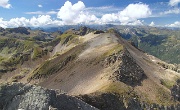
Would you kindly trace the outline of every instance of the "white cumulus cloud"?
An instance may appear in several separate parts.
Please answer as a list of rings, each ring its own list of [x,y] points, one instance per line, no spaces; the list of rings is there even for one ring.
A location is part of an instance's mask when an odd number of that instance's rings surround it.
[[[7,27],[11,27],[11,26],[15,27],[24,26],[25,27],[29,25],[29,20],[23,17],[19,18],[15,18],[9,19],[11,20],[6,22]]]
[[[180,2],[180,0],[170,0],[169,3],[170,6],[177,6]]]
[[[61,19],[66,22],[72,22],[74,18],[75,18],[82,12],[85,7],[84,3],[80,1],[77,3],[73,5],[72,4],[70,1],[66,1],[64,5],[64,6],[61,7],[59,13],[58,11],[57,17]]]
[[[37,17],[32,17],[29,21],[29,22],[33,27],[44,26],[52,23],[51,16],[47,15],[40,15],[36,18]]]
[[[136,3],[138,4],[129,4],[124,10],[119,12],[119,20],[124,23],[127,22],[136,21],[137,19],[146,18],[150,16],[151,14],[151,10],[148,5],[140,3]]]
[[[111,14],[107,14],[103,15],[101,19],[102,21],[102,22],[106,23],[109,22],[107,23],[114,22],[118,21],[118,17],[117,14],[113,13]]]
[[[8,8],[8,9],[12,7],[10,3],[9,5],[9,0],[0,0],[0,7],[7,8]]]
[[[17,27],[21,26],[26,27],[46,27],[59,26],[64,24],[60,21],[56,20],[52,20],[51,16],[49,15],[39,15],[38,17],[34,17],[34,15],[32,18],[28,19],[24,18],[26,17],[17,18],[13,18],[8,21],[4,20],[2,19],[4,18],[0,18],[0,27],[6,28],[9,27]]]
[[[61,19],[65,24],[72,24],[85,23],[87,24],[92,23],[97,21],[95,20],[99,19],[94,15],[90,14],[87,12],[85,12],[85,4],[81,1],[76,2],[78,3],[73,4],[69,1],[66,1],[64,5],[64,6],[61,7],[57,15],[57,18]]]
[[[136,20],[134,21],[121,23],[121,25],[132,25],[137,26],[144,25],[144,21],[142,20]]]
[[[119,13],[106,14],[102,16],[101,21],[107,23],[105,22],[119,21],[120,23],[125,25],[130,24],[141,24],[143,23],[139,20],[137,19],[145,18],[149,17],[151,14],[152,13],[151,10],[148,5],[140,3],[135,3],[137,4],[129,4],[124,10],[117,12]]]
[[[171,24],[165,25],[168,27],[176,27],[180,28],[180,21],[177,21]]]
[[[0,18],[0,27],[6,28],[7,27],[6,24],[7,24],[6,21],[3,20],[3,18]]]

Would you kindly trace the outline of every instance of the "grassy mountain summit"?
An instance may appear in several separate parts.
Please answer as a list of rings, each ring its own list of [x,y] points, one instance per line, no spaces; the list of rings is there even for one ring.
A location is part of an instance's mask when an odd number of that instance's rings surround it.
[[[161,109],[166,108],[179,109],[180,100],[179,93],[179,86],[180,74],[178,73],[179,69],[176,65],[169,64],[159,59],[140,50],[132,43],[122,38],[121,34],[113,29],[105,31],[91,29],[86,27],[82,27],[79,29],[70,29],[62,33],[49,33],[41,31],[30,30],[28,29],[29,34],[27,35],[20,33],[20,37],[12,38],[14,36],[2,36],[1,39],[10,39],[2,42],[4,42],[2,47],[0,60],[1,68],[1,82],[17,82],[35,84],[42,87],[56,90],[60,89],[65,92],[69,96],[74,96],[73,100],[80,100],[98,109],[107,110],[122,110]],[[147,37],[144,41],[158,45],[162,39],[154,41]],[[7,41],[12,45],[5,45]],[[7,89],[0,89],[0,93],[5,90]],[[34,40],[34,37],[39,39]],[[26,94],[24,91],[22,94]],[[23,87],[27,87],[22,85],[21,85]],[[12,98],[14,100],[18,100],[13,98]]]

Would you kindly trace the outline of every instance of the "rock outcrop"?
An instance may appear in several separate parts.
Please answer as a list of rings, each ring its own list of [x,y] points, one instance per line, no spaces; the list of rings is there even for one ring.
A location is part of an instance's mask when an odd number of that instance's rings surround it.
[[[133,97],[128,97],[130,98],[124,97],[122,94],[121,96],[115,93],[91,93],[93,94],[83,95],[78,96],[78,98],[95,107],[101,110],[179,110],[180,108],[180,104],[175,105],[171,105],[167,106],[156,104],[153,103],[149,104],[146,102],[142,102],[137,99],[139,98]]]
[[[109,93],[92,93],[94,94],[85,95],[81,95],[77,97],[79,98],[87,103],[88,103],[93,106],[101,110],[125,110],[126,108],[123,102],[122,98],[117,97],[115,94]]]
[[[127,50],[125,50],[122,56],[122,63],[120,65],[118,70],[116,72],[115,70],[114,76],[115,76],[117,80],[124,82],[126,84],[134,86],[140,84],[142,80],[146,78],[146,76],[143,70],[136,62]]]
[[[12,84],[5,84],[1,86],[0,87],[0,110],[19,110],[17,109],[24,110],[98,110],[94,107],[93,107],[86,103],[74,97],[67,95],[64,93],[53,90],[49,90],[38,86],[30,85],[25,85],[21,83],[14,83]]]
[[[104,61],[104,66],[107,67],[115,63],[116,62],[121,60],[122,59],[123,51],[118,51],[120,52],[114,53],[106,58]]]
[[[81,27],[77,30],[73,28],[66,31],[65,32],[65,33],[69,33],[77,35],[83,36],[89,33],[94,31],[95,30],[90,28],[83,26],[85,27]]]
[[[87,27],[80,27],[80,28],[77,33],[78,35],[83,36],[93,31],[94,31],[94,30]]]
[[[176,101],[180,101],[180,80],[177,80],[177,84],[172,86],[174,87],[171,88],[171,94],[174,100]]]
[[[12,32],[16,33],[19,33],[29,35],[30,33],[27,28],[23,27],[19,27],[17,28],[7,28],[6,30],[10,32],[8,33],[14,33]]]
[[[99,34],[104,33],[104,31],[98,30],[93,33],[95,34]]]

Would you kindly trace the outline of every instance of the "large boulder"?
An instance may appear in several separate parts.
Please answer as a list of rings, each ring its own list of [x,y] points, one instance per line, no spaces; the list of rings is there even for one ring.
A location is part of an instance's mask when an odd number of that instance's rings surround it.
[[[141,85],[141,81],[147,78],[147,77],[144,72],[144,71],[136,62],[133,58],[128,51],[128,50],[125,49],[124,54],[122,56],[122,62],[119,66],[119,69],[116,71],[115,71],[114,75],[118,81],[120,81],[128,85],[134,86],[139,85]]]
[[[24,110],[52,110],[50,109],[56,110],[54,109],[61,110],[97,110],[96,108],[91,106],[84,102],[74,97],[68,95],[62,92],[60,92],[53,90],[46,89],[39,86],[29,85],[25,85],[21,83],[15,83],[11,84],[5,84],[0,86],[0,110],[19,110],[17,109]]]

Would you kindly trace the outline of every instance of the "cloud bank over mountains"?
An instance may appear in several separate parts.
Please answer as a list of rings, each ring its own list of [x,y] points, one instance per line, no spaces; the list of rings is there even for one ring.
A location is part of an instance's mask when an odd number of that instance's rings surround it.
[[[113,8],[111,6],[107,7],[86,7],[84,3],[81,1],[76,2],[78,3],[73,4],[69,1],[66,1],[62,7],[57,11],[52,10],[48,12],[37,11],[35,12],[26,12],[26,14],[33,15],[37,15],[30,18],[21,17],[19,18],[11,18],[10,20],[6,20],[2,18],[0,18],[0,27],[5,27],[3,28],[12,27],[17,27],[21,26],[28,27],[49,27],[67,25],[86,24],[86,25],[93,24],[108,24],[129,25],[144,25],[155,26],[152,21],[151,24],[148,24],[144,23],[144,18],[148,18],[152,17],[153,14],[152,9],[150,9],[149,5],[142,3],[138,3],[130,4],[126,7],[123,9],[118,9],[117,8],[115,12],[105,11],[105,12],[98,15],[97,16],[96,11],[93,11],[96,13],[92,13],[92,10],[106,10]],[[162,15],[174,13],[179,14],[179,8],[177,8],[177,6],[180,2],[180,0],[170,0],[169,3],[170,6],[175,7],[173,10],[166,11],[160,14]],[[1,0],[0,3],[0,7],[6,8],[10,8],[12,7],[8,0]],[[177,21],[172,24],[165,25],[168,26],[173,26],[180,27],[179,22],[180,21]],[[38,5],[39,9],[44,7],[42,5]],[[56,17],[52,19],[52,15],[56,15]]]
[[[116,13],[109,13],[105,14],[100,17],[97,17],[96,15],[89,13],[85,5],[82,1],[78,1],[77,3],[73,4],[69,1],[66,1],[62,7],[61,7],[57,13],[57,17],[56,19],[52,19],[50,15],[52,13],[46,13],[47,15],[43,15],[33,16],[32,18],[28,19],[24,17],[18,18],[13,18],[8,21],[7,21],[2,18],[0,18],[0,26],[3,27],[14,27],[23,26],[42,27],[56,26],[67,25],[86,24],[99,24],[116,23],[125,25],[132,24],[137,25],[141,25],[143,24],[141,20],[138,19],[150,17],[149,16],[151,15],[151,10],[148,6],[148,5],[142,3],[130,4],[124,9]],[[44,13],[39,11],[35,13],[43,14]],[[30,12],[26,14],[33,14],[33,12]],[[8,0],[4,0],[6,1],[7,4],[8,2]],[[56,14],[54,11],[53,14]]]

